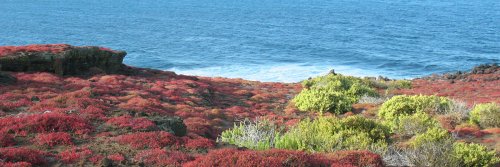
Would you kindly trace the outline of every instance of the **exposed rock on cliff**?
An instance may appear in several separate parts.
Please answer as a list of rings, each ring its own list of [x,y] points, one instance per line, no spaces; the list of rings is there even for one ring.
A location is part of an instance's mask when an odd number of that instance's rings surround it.
[[[23,72],[50,72],[62,75],[72,75],[85,74],[95,70],[99,71],[101,70],[107,73],[118,73],[124,66],[122,62],[126,52],[122,51],[115,51],[101,47],[89,46],[79,47],[63,44],[53,44],[51,45],[39,45],[17,46],[6,46],[0,47],[0,70],[4,71]]]
[[[0,85],[8,84],[12,84],[16,82],[17,80],[17,79],[9,74],[2,72],[0,72]]]

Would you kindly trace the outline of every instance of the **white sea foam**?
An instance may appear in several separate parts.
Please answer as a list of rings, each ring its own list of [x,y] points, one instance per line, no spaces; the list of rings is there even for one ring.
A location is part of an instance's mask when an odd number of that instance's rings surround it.
[[[317,66],[298,64],[283,64],[281,65],[267,65],[249,66],[241,65],[219,66],[202,68],[192,69],[182,69],[176,68],[166,69],[169,71],[173,71],[179,74],[190,75],[214,77],[240,78],[248,80],[271,82],[298,82],[307,78],[327,74],[331,69],[335,69],[335,72],[347,75],[357,76],[361,77],[366,76],[375,76],[377,75],[367,70],[353,68],[346,66]]]

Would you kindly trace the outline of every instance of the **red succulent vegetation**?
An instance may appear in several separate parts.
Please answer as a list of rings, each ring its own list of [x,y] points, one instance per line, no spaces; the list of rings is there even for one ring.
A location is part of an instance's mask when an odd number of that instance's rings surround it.
[[[481,103],[493,102],[500,103],[500,83],[500,79],[498,78],[498,74],[475,74],[467,77],[467,79],[461,80],[452,80],[454,81],[445,80],[416,79],[412,81],[412,88],[408,89],[398,90],[397,93],[400,94],[411,94],[416,95],[420,94],[431,95],[446,96],[455,99],[459,99],[466,102],[470,105]]]
[[[253,151],[247,150],[224,149],[210,151],[207,155],[199,157],[195,160],[184,165],[185,167],[224,166],[229,167],[252,166],[267,166],[271,167],[292,166],[373,166],[375,167],[383,165],[380,155],[365,151],[344,151],[336,153],[326,154],[313,154],[300,151],[282,150]]]
[[[71,135],[65,132],[53,132],[51,133],[44,133],[38,134],[35,138],[35,142],[39,145],[45,145],[51,147],[58,145],[73,145],[72,139]]]
[[[115,162],[119,163],[124,161],[125,159],[125,157],[121,154],[117,153],[117,154],[108,155],[107,158]]]
[[[129,115],[127,115],[123,116],[110,118],[106,123],[120,128],[130,128],[133,130],[151,130],[156,128],[156,126],[153,122],[146,118],[133,118],[133,117]]]
[[[13,135],[9,134],[5,132],[0,132],[0,147],[6,147],[15,145],[16,143],[14,139]]]
[[[25,162],[0,162],[0,166],[5,167],[31,167],[32,165],[31,163]]]
[[[88,122],[88,121],[75,115],[64,114],[56,113],[47,113],[43,114],[34,114],[17,117],[8,117],[0,118],[0,132],[7,132],[12,131],[18,134],[22,135],[28,133],[33,133],[56,132],[73,132],[77,134],[84,134],[89,132],[92,130],[92,126]]]
[[[93,153],[90,149],[86,148],[71,148],[71,149],[64,151],[60,152],[58,156],[60,160],[64,163],[69,164],[75,163],[79,161],[84,161],[90,157]]]
[[[70,45],[64,44],[45,44],[43,45],[37,44],[33,45],[19,46],[0,46],[0,57],[3,56],[8,55],[19,52],[42,52],[59,53],[64,51],[71,47]]]
[[[119,143],[123,144],[127,144],[134,148],[138,149],[151,148],[161,148],[167,146],[179,145],[182,141],[179,138],[172,134],[167,132],[161,131],[158,131],[154,132],[140,132],[118,136],[113,139]]]
[[[215,143],[214,141],[206,138],[200,137],[198,138],[190,139],[188,138],[185,142],[184,146],[187,148],[192,149],[207,149],[214,148],[216,144]]]
[[[141,163],[147,166],[179,166],[183,163],[192,160],[192,157],[185,153],[177,151],[167,151],[163,149],[155,148],[157,149],[146,150],[139,152],[134,158],[135,162]]]
[[[46,158],[51,155],[42,151],[26,148],[16,148],[8,147],[6,148],[0,148],[0,159],[4,161],[9,163],[24,162],[28,163],[32,165],[43,165],[47,164],[47,160]]]

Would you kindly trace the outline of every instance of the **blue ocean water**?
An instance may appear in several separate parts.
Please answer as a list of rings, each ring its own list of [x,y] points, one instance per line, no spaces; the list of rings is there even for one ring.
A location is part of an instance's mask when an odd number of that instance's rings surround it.
[[[243,78],[252,80],[294,82],[313,76],[323,74],[332,69],[345,74],[360,76],[375,76],[382,75],[394,78],[411,78],[436,73],[469,69],[473,66],[484,63],[500,63],[500,0],[421,0],[417,1],[403,0],[240,0],[155,0],[141,1],[119,0],[87,0],[83,1],[67,0],[0,0],[0,45],[22,45],[36,43],[68,43],[74,45],[98,45],[128,51],[125,63],[134,66],[170,70],[183,74]]]

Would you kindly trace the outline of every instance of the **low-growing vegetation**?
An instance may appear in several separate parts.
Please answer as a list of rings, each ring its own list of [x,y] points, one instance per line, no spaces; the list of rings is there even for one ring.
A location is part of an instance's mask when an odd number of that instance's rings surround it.
[[[233,128],[229,130],[223,131],[219,140],[227,143],[256,150],[265,150],[270,149],[275,147],[275,139],[281,135],[281,129],[276,125],[267,120],[259,120],[251,121],[247,119],[237,124],[235,124]]]
[[[295,126],[283,133],[279,133],[278,128],[268,124],[256,123],[242,123],[229,130],[223,132],[221,137],[222,141],[240,146],[258,150],[274,148],[297,150],[316,152],[332,152],[340,150],[362,150],[373,146],[382,147],[386,146],[389,133],[389,129],[383,125],[375,121],[358,116],[353,116],[342,119],[333,117],[321,117],[314,120],[307,119],[300,122]]]
[[[402,115],[398,117],[397,122],[393,128],[394,133],[397,134],[404,136],[409,137],[426,132],[427,130],[440,127],[439,123],[433,118],[426,113],[424,112],[417,112],[417,113],[410,115]]]
[[[479,104],[474,107],[470,114],[470,121],[479,125],[482,127],[487,128],[493,128],[500,127],[500,105],[499,105],[495,103],[488,103],[486,104]]]
[[[384,103],[381,107],[378,113],[378,116],[386,121],[386,124],[392,128],[396,127],[398,124],[400,116],[416,114],[418,112],[433,113],[431,114],[440,113],[445,113],[449,109],[451,105],[451,101],[448,99],[443,97],[433,96],[417,95],[415,96],[399,95],[393,97]]]
[[[488,151],[487,148],[481,145],[472,143],[470,144],[458,142],[453,145],[454,150],[454,154],[459,160],[460,166],[473,167],[492,167],[496,165],[500,162],[500,158],[497,157],[495,151]]]
[[[323,113],[326,112],[330,112],[340,114],[347,112],[351,110],[351,105],[357,102],[364,95],[376,96],[375,90],[367,85],[362,79],[354,77],[332,74],[327,74],[329,75],[313,78],[302,82],[304,89],[292,100],[300,111],[311,111]]]

